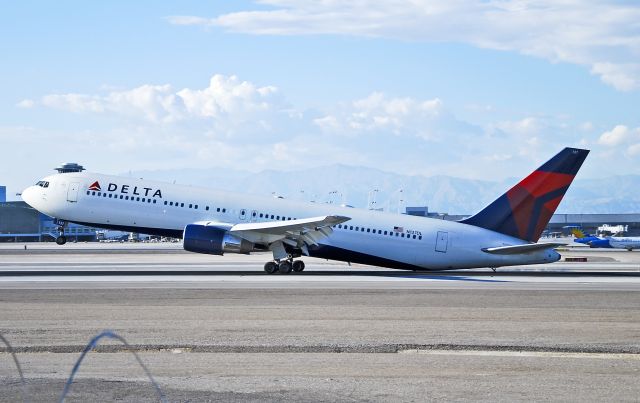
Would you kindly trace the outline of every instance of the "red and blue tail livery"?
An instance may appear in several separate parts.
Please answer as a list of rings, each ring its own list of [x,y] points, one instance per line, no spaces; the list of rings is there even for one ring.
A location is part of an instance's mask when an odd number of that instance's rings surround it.
[[[531,242],[537,242],[588,154],[589,150],[570,148],[565,148],[552,158],[480,212],[460,222],[491,230]]]

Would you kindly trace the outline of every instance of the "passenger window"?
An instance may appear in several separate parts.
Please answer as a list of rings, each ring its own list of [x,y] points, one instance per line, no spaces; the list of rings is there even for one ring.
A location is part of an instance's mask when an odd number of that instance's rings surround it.
[[[359,227],[357,225],[355,228],[355,231],[359,231]]]
[[[145,198],[142,198],[142,202],[145,202]]]
[[[263,218],[263,213],[260,213],[259,216],[261,218]]]
[[[226,208],[223,208],[222,211],[224,214],[226,212]]]
[[[99,193],[96,195],[101,196],[101,192],[97,192]]]
[[[129,196],[125,196],[125,200],[129,200]]]
[[[107,193],[103,193],[103,197],[106,198],[107,197]]]
[[[366,231],[368,233],[370,233],[370,228],[367,228]]]
[[[180,207],[184,207],[184,203],[180,203]]]
[[[192,204],[190,204],[189,203],[188,208],[192,208]]]
[[[123,195],[120,195],[119,198],[120,199],[122,200],[124,197]]]
[[[383,235],[387,235],[387,231],[384,231]]]
[[[136,200],[137,201],[139,202],[140,201],[140,197],[137,197]]]
[[[164,205],[167,205],[167,201],[164,201]]]
[[[254,212],[252,212],[252,216],[255,217],[257,216],[257,214],[254,210]]]
[[[157,200],[155,199],[153,199],[153,204],[156,204]]]
[[[351,226],[350,225],[349,230],[353,230],[353,226]]]
[[[194,208],[197,209],[198,209],[198,205],[195,205]]]
[[[111,198],[112,198],[113,195],[111,194],[110,193],[108,197]]]
[[[404,232],[403,234],[402,232],[401,237],[404,238],[405,236]]]
[[[95,190],[94,192],[93,190],[92,195],[95,196],[96,194]]]
[[[270,215],[272,216],[269,218],[274,219],[274,215]]]
[[[208,207],[207,205],[205,210],[208,211],[209,209],[209,205]]]
[[[365,229],[363,226],[361,229],[361,232],[364,232],[365,230]]]
[[[421,240],[422,238],[422,236],[418,236],[418,239]]]

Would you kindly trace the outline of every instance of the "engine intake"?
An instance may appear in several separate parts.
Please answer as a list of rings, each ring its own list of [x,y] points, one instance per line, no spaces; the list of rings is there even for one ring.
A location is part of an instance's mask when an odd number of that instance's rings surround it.
[[[183,245],[184,249],[191,252],[218,255],[222,255],[225,253],[236,253],[247,254],[251,252],[254,246],[251,242],[233,235],[226,229],[215,226],[211,226],[199,224],[188,224],[185,228],[183,234]]]

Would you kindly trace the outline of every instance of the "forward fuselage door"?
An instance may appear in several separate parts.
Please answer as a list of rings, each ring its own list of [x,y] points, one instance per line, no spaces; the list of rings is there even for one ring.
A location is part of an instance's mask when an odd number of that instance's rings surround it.
[[[67,201],[70,202],[77,202],[78,194],[79,189],[80,185],[79,183],[70,183],[67,194]]]
[[[437,232],[437,237],[436,242],[435,251],[445,253],[447,252],[448,244],[448,232],[440,231]]]

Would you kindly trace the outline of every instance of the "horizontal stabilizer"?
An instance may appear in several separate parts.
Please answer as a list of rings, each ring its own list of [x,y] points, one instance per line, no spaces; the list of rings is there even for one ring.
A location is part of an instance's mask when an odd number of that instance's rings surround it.
[[[537,243],[533,244],[526,244],[506,246],[499,247],[483,248],[482,251],[493,254],[506,255],[519,254],[532,252],[566,245],[566,243]]]

